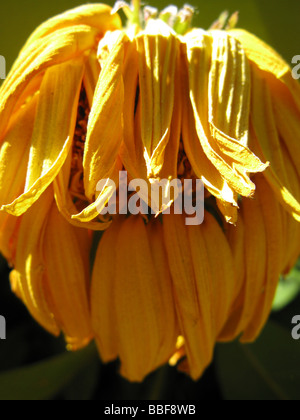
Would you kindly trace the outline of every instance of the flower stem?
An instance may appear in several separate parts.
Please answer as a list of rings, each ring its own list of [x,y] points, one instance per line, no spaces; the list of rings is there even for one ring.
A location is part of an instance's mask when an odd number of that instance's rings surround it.
[[[132,23],[140,26],[141,22],[141,7],[140,0],[132,0],[133,14]]]

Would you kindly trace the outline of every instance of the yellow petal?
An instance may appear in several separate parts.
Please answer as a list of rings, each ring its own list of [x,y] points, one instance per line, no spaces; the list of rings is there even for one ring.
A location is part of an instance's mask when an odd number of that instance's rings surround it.
[[[254,169],[254,172],[264,170],[265,166],[244,146],[234,139],[231,138],[211,124],[209,120],[209,106],[208,102],[209,90],[209,76],[211,68],[212,54],[212,36],[200,30],[196,31],[185,37],[187,48],[187,53],[189,72],[190,100],[192,104],[198,137],[204,152],[229,185],[235,192],[244,196],[254,195],[255,187],[246,173]],[[246,167],[249,160],[250,166]],[[244,171],[240,169],[244,167]]]
[[[14,264],[17,242],[17,234],[20,222],[20,219],[3,212],[0,212],[0,252],[8,262],[12,265]]]
[[[99,77],[100,72],[101,68],[100,67],[99,62],[97,59],[96,52],[91,51],[91,52],[87,58],[85,65],[85,70],[83,80],[89,104],[89,107],[92,109],[94,96]]]
[[[225,219],[227,223],[235,225],[237,223],[238,217],[238,206],[237,202],[238,200],[238,196],[235,192],[233,195],[234,204],[228,202],[222,199],[217,199],[216,201],[218,208],[221,212]]]
[[[163,218],[164,236],[172,279],[177,313],[181,334],[185,340],[185,345],[188,361],[190,374],[193,379],[199,378],[212,359],[216,335],[212,310],[213,283],[207,253],[203,236],[198,228],[194,226],[185,227],[184,217],[176,215],[168,215]]]
[[[88,127],[83,164],[85,177],[84,182],[86,194],[88,198],[92,199],[96,191],[96,187],[98,182],[103,179],[110,178],[115,167],[120,145],[123,138],[123,127],[122,114],[124,99],[124,88],[122,75],[124,55],[124,44],[128,41],[127,37],[124,33],[120,33],[101,71],[98,83],[96,89],[93,104],[89,118]]]
[[[183,102],[182,111],[183,111],[182,130],[182,135],[185,151],[195,173],[197,177],[203,181],[206,187],[214,196],[223,201],[231,204],[237,206],[233,192],[214,165],[208,158],[204,152],[201,144],[199,140],[195,126],[195,121],[193,115],[193,109],[189,97],[189,90],[187,66],[180,65],[182,92],[181,98]]]
[[[284,258],[283,268],[280,269],[286,274],[293,268],[299,256],[300,252],[300,226],[299,219],[288,213],[282,208],[282,216],[285,220],[285,225],[286,231],[284,231],[286,235],[286,247],[283,248],[285,251],[283,256]],[[282,148],[284,163],[287,173],[287,175],[291,185],[293,185],[296,197],[300,197],[299,168],[296,167],[293,162],[295,157],[292,158],[285,145],[283,143]]]
[[[131,42],[127,44],[124,65],[123,77],[124,83],[124,107],[123,111],[124,133],[124,140],[121,146],[120,153],[121,158],[128,173],[132,179],[147,179],[147,174],[146,165],[144,161],[143,154],[144,153],[140,130],[138,132],[135,126],[136,114],[138,114],[138,108],[136,103],[139,98],[137,97],[138,91],[138,54],[136,44],[137,43]]]
[[[131,381],[142,381],[145,376],[160,365],[167,362],[173,353],[175,348],[178,332],[170,277],[163,242],[160,221],[154,221],[152,226],[146,227],[142,218],[136,217],[131,217],[127,219],[121,219],[114,221],[112,227],[105,232],[99,246],[94,266],[92,294],[92,310],[93,324],[100,353],[104,361],[113,360],[118,354],[122,364],[121,373]]]
[[[183,100],[182,96],[181,79],[181,74],[180,70],[181,64],[181,56],[179,50],[176,57],[174,79],[174,102],[173,106],[171,123],[170,128],[170,137],[165,150],[165,158],[163,162],[161,171],[160,176],[161,179],[176,179],[177,177],[178,155],[181,136],[182,118]]]
[[[95,43],[96,31],[86,26],[78,26],[60,30],[43,38],[30,45],[26,52],[25,56],[20,56],[1,87],[0,94],[0,140],[4,136],[7,125],[20,96],[32,80],[43,72],[49,67],[62,63],[82,55],[84,51],[93,47]]]
[[[231,35],[240,41],[245,51],[248,58],[253,62],[262,70],[265,72],[273,75],[286,85],[289,89],[300,112],[300,85],[292,76],[292,72],[290,67],[277,52],[258,38],[246,31],[241,29],[235,29],[228,32]]]
[[[117,157],[117,160],[112,170],[110,177],[98,180],[101,181],[106,179],[106,184],[100,192],[96,191],[96,197],[94,201],[79,213],[72,216],[72,220],[76,222],[89,223],[95,219],[97,219],[109,201],[113,196],[115,194],[119,184],[119,172],[122,171],[123,166],[121,161],[119,157]],[[105,230],[111,222],[107,222],[109,224],[103,223],[103,226],[99,226],[99,230]]]
[[[212,48],[212,62],[209,77],[209,121],[211,133],[222,153],[232,160],[231,165],[239,171],[245,177],[247,172],[261,172],[266,168],[254,154],[248,148],[249,127],[251,76],[249,63],[244,51],[241,47],[240,43],[223,31],[211,31],[213,41]]]
[[[174,315],[174,307],[171,284],[166,262],[166,258],[161,258],[164,254],[162,238],[159,232],[160,238],[155,238],[155,231],[152,237],[147,236],[147,228],[141,218],[131,217],[124,223],[120,232],[117,244],[118,253],[116,262],[115,299],[119,337],[119,356],[122,363],[121,372],[127,378],[132,381],[141,381],[149,373],[170,358],[175,348],[176,340],[175,329],[167,330],[176,326],[174,321],[169,326],[166,321]],[[153,254],[151,251],[152,247],[160,241],[159,248]],[[166,282],[164,286],[160,284]],[[172,346],[172,336],[174,341]]]
[[[13,119],[0,149],[0,190],[1,204],[10,202],[23,192],[26,178],[27,164],[33,127],[34,118],[36,110],[37,101],[36,97],[26,105],[18,112],[15,115]],[[15,258],[16,246],[16,240],[17,230],[20,223],[19,219],[0,210],[0,251],[11,264]],[[22,142],[19,141],[22,137]]]
[[[263,216],[264,223],[266,234],[267,247],[266,264],[266,270],[264,274],[264,280],[260,292],[252,302],[253,310],[253,316],[249,325],[246,329],[241,340],[243,342],[252,342],[257,338],[265,324],[271,311],[272,305],[279,280],[283,255],[285,251],[283,247],[282,240],[284,233],[280,210],[280,205],[271,189],[263,176],[256,176],[257,194],[260,206],[260,210]]]
[[[164,161],[165,149],[169,140],[170,132],[170,128],[174,103],[174,87],[175,69],[177,61],[177,57],[179,46],[179,40],[163,22],[153,21],[147,25],[147,29],[136,37],[139,56],[139,81],[141,101],[141,118],[142,140],[145,150],[145,157],[149,178],[158,176],[161,170]]]
[[[212,62],[209,77],[209,116],[210,122],[220,129],[229,136],[237,140],[245,146],[248,144],[248,138],[250,103],[250,98],[251,78],[249,64],[244,52],[239,42],[227,34],[227,32],[215,30],[210,33],[213,39],[212,50]]]
[[[30,147],[30,143],[34,126],[34,121],[36,112],[38,96],[35,96],[32,100],[15,114],[7,133],[3,140],[0,150],[0,189],[1,205],[11,202],[24,191],[29,153]]]
[[[221,342],[226,342],[234,340],[239,334],[238,328],[240,324],[242,314],[246,288],[245,289],[246,279],[245,254],[245,232],[244,223],[241,213],[239,215],[236,226],[230,224],[227,228],[226,235],[232,251],[234,268],[234,279],[235,287],[232,307],[227,322],[217,340]]]
[[[244,282],[245,286],[244,297],[242,304],[243,309],[241,315],[240,323],[237,329],[236,335],[245,330],[255,315],[256,307],[255,305],[264,290],[266,277],[268,248],[267,238],[265,228],[265,221],[261,209],[259,200],[257,196],[253,199],[248,199],[243,201],[241,208],[244,222],[245,232],[244,263],[245,261],[246,276]]]
[[[53,201],[53,192],[50,187],[42,196],[38,202],[34,204],[22,218],[17,238],[17,246],[15,262],[15,271],[11,278],[13,289],[16,289],[18,294],[26,305],[32,316],[47,330],[55,335],[59,335],[60,329],[55,320],[48,286],[46,276],[47,267],[44,260],[43,250],[44,234],[47,221],[47,217]]]
[[[279,138],[273,109],[271,99],[270,88],[262,72],[253,66],[252,69],[253,74],[252,81],[252,109],[251,116],[254,132],[250,140],[253,149],[258,156],[270,162],[270,167],[263,173],[283,206],[300,221],[300,202],[295,190],[296,186],[291,183],[287,175],[287,171],[282,152],[282,146]]]
[[[82,80],[83,68],[83,64],[81,60],[59,65],[47,70],[41,88],[31,143],[26,182],[24,193],[10,204],[2,207],[6,211],[14,215],[18,216],[22,214],[36,201],[58,174],[67,156],[72,143],[77,112],[78,98]],[[62,78],[69,74],[63,84],[61,82]]]
[[[290,157],[299,175],[300,175],[300,111],[297,110],[291,97],[291,94],[288,89],[283,87],[284,88],[273,90],[271,89],[272,102],[274,111],[274,115],[279,135],[281,140],[285,145],[290,155]]]
[[[210,267],[213,284],[212,289],[212,299],[213,315],[217,339],[228,318],[229,312],[234,302],[236,291],[236,280],[235,278],[233,256],[227,240],[220,226],[214,217],[208,212],[206,212],[203,224],[197,229],[189,229],[190,239],[192,246],[192,253],[194,257],[194,268],[200,263],[199,253],[197,253],[197,249],[193,247],[199,240],[198,238],[199,232],[202,232],[207,253],[207,257]],[[218,262],[216,265],[216,254],[218,257]]]
[[[123,219],[116,219],[112,225],[104,234],[101,239],[98,248],[93,267],[91,291],[90,297],[91,301],[91,309],[92,325],[97,345],[101,358],[104,363],[110,362],[118,357],[118,328],[116,318],[116,312],[118,308],[115,303],[115,298],[114,293],[116,282],[116,278],[115,274],[116,268],[117,249],[116,246]]]
[[[90,320],[90,312],[88,299],[89,257],[89,248],[84,249],[80,244],[80,239],[82,243],[82,235],[88,236],[88,231],[80,231],[68,223],[59,213],[55,203],[54,203],[50,210],[45,230],[43,244],[42,248],[45,260],[45,264],[48,288],[51,296],[55,319],[60,327],[63,331],[70,349],[75,350],[84,346],[93,338]],[[88,237],[85,242],[88,243]]]
[[[78,25],[86,25],[91,27],[97,29],[100,35],[103,35],[106,31],[111,30],[120,29],[122,25],[121,20],[118,14],[111,14],[111,7],[104,4],[86,4],[88,5],[83,5],[58,15],[48,20],[38,27],[30,37],[27,42],[23,50],[27,48],[29,44],[33,43],[34,41],[62,28]]]
[[[152,220],[147,228],[148,239],[151,250],[151,254],[157,277],[157,293],[159,293],[161,298],[161,303],[157,310],[158,311],[157,315],[161,321],[160,330],[160,346],[156,361],[157,367],[169,359],[174,350],[179,333],[177,317],[175,309],[175,305],[172,282],[169,267],[167,263],[167,253],[164,245],[163,230],[162,223],[158,220]]]
[[[90,229],[96,231],[102,231],[106,229],[110,226],[110,222],[106,223],[103,222],[83,221],[73,218],[78,214],[78,210],[75,205],[73,201],[69,190],[69,186],[71,169],[71,163],[72,155],[70,152],[67,159],[53,183],[54,189],[55,199],[59,210],[63,217],[70,223],[74,226],[81,228]]]

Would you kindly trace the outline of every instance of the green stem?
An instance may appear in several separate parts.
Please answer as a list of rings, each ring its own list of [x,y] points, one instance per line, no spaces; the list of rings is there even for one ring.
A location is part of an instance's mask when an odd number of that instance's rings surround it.
[[[141,7],[140,0],[132,0],[133,12],[133,16],[132,23],[135,24],[140,25],[141,21],[140,16]]]

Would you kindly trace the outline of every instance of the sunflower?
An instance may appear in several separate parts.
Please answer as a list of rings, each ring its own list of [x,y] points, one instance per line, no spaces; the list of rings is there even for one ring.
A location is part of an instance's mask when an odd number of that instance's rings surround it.
[[[231,341],[238,337],[244,342],[255,341],[268,319],[280,274],[288,274],[300,252],[300,88],[289,67],[277,53],[253,35],[241,29],[235,29],[236,14],[227,21],[223,15],[208,31],[192,28],[192,8],[186,5],[181,11],[171,6],[160,13],[147,6],[142,14],[138,0],[130,6],[119,1],[114,9],[102,4],[82,6],[51,19],[39,27],[28,39],[0,91],[0,250],[13,268],[10,278],[13,290],[23,301],[34,318],[53,335],[65,334],[68,349],[75,350],[85,346],[94,338],[104,363],[120,358],[122,375],[132,381],[142,381],[147,374],[169,361],[197,380],[211,362],[216,342]],[[190,227],[185,221],[189,213],[176,214],[172,180],[193,180],[190,193],[193,203],[197,197],[195,183],[200,180],[204,186],[204,222]],[[116,200],[121,201],[122,190],[118,174],[123,171],[128,175],[128,184],[140,179],[150,188],[136,191],[139,202],[151,211],[131,214],[123,209],[112,214],[105,211],[115,192],[110,183],[98,184],[102,180],[112,180],[117,188]],[[154,203],[148,191],[166,179],[164,195]],[[117,12],[122,7],[129,19],[124,28]]]

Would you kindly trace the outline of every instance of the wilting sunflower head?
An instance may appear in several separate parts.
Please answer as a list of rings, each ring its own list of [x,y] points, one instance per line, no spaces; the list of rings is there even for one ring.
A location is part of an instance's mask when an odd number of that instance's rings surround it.
[[[49,20],[36,30],[26,43],[0,90],[0,250],[12,266],[11,279],[12,288],[40,324],[55,336],[64,333],[69,349],[77,350],[95,338],[102,361],[106,362],[120,358],[122,375],[133,381],[141,381],[147,374],[168,361],[178,365],[196,380],[212,360],[215,343],[240,337],[244,343],[256,339],[268,318],[280,274],[289,272],[300,251],[300,86],[292,77],[291,69],[276,52],[248,32],[232,28],[236,22],[236,14],[228,20],[224,14],[208,31],[191,28],[193,9],[187,5],[180,11],[171,6],[160,13],[147,6],[142,14],[137,0],[130,6],[119,2],[114,9],[98,4],[83,6]],[[205,188],[201,203],[204,208],[204,223],[187,223],[190,211],[176,208],[176,181],[181,181],[195,209],[199,203],[198,180]],[[122,6],[129,20],[124,28],[117,12]],[[150,193],[158,186],[163,193],[154,199]],[[125,189],[119,174],[126,174]]]

